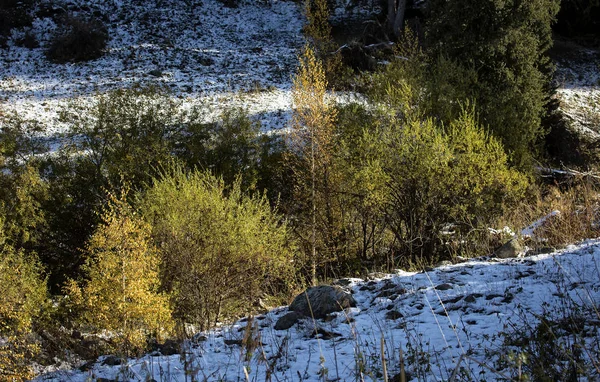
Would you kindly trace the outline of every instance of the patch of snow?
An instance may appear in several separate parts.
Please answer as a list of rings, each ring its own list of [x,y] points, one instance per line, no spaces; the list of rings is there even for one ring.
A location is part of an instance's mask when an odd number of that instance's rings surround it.
[[[556,210],[553,211],[547,215],[542,217],[531,224],[527,227],[521,230],[521,236],[524,237],[530,237],[528,238],[534,237],[535,233],[535,230],[540,227],[550,218],[554,216],[560,215],[560,211]]]
[[[565,58],[558,59],[555,80],[558,86],[557,95],[561,102],[561,109],[574,128],[589,138],[596,139],[600,138],[600,52],[593,49],[578,47],[575,43],[558,41],[558,43],[575,50],[567,53]]]
[[[45,58],[44,53],[57,26],[50,18],[36,19],[30,30],[40,42],[40,48],[30,49],[15,46],[14,41],[18,36],[13,36],[7,49],[0,51],[0,97],[2,108],[7,112],[16,112],[24,118],[40,121],[47,127],[47,136],[54,136],[64,132],[65,126],[58,120],[59,112],[71,102],[91,105],[98,94],[136,84],[163,86],[171,90],[173,97],[184,98],[189,105],[205,105],[223,107],[244,107],[262,121],[265,129],[281,128],[289,118],[291,103],[291,79],[297,65],[297,53],[303,42],[301,31],[304,21],[300,4],[290,1],[273,0],[265,3],[246,1],[238,8],[228,8],[216,0],[194,1],[163,0],[155,2],[126,0],[107,2],[101,1],[71,0],[63,5],[67,9],[78,9],[84,6],[98,10],[111,21],[107,24],[110,38],[106,54],[101,58],[90,62],[70,64],[52,64]],[[244,97],[244,92],[255,92],[250,96]]]

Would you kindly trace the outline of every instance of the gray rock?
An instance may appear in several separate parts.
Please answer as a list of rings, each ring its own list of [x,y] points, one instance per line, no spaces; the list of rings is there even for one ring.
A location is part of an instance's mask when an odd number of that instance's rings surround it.
[[[293,312],[289,312],[278,319],[274,327],[275,330],[286,330],[292,327],[293,326],[304,316],[298,312],[292,311]]]
[[[499,248],[494,252],[494,257],[502,259],[512,258],[516,258],[524,249],[519,239],[513,238]]]
[[[438,285],[434,288],[437,290],[441,290],[441,291],[453,289],[453,286],[451,284],[447,283],[443,283],[443,284]]]
[[[320,327],[316,327],[318,328],[315,328],[311,335],[311,338],[317,338],[325,340],[329,340],[334,339],[341,336],[341,334],[336,332],[328,331]]]
[[[345,287],[351,284],[353,282],[349,279],[346,278],[342,279],[334,280],[333,285],[337,285],[341,287]]]
[[[325,318],[328,314],[343,310],[343,309],[356,306],[356,302],[351,295],[343,291],[340,287],[324,285],[309,288],[304,292],[297,296],[289,307],[290,311],[298,312],[308,317],[313,317],[317,319]]]
[[[163,74],[161,70],[157,69],[156,69],[149,71],[149,74],[155,77],[162,77]]]
[[[107,355],[102,362],[102,365],[112,366],[116,366],[121,364],[122,363],[122,359],[119,357],[112,355]]]

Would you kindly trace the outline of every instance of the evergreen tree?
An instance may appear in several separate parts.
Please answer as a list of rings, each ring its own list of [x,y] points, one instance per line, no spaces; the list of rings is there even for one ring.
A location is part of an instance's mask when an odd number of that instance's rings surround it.
[[[559,0],[488,0],[475,2],[470,0],[432,0],[428,3],[429,15],[426,31],[428,45],[435,56],[442,55],[454,60],[464,67],[475,70],[477,76],[467,89],[472,90],[462,98],[475,100],[480,112],[483,124],[488,127],[493,134],[501,139],[506,149],[511,155],[512,163],[522,167],[530,163],[531,153],[542,135],[541,120],[548,97],[548,85],[552,71],[552,65],[545,53],[552,44],[551,27],[559,8]]]
[[[600,37],[600,0],[562,0],[560,10],[557,17],[557,23],[555,30],[559,33],[571,37],[585,36],[587,34],[593,35],[597,38]]]

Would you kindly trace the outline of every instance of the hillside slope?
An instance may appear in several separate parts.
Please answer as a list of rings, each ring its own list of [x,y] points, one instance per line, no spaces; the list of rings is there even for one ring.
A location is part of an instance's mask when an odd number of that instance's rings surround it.
[[[579,361],[589,367],[598,361],[600,316],[597,309],[600,302],[600,241],[593,240],[552,253],[510,260],[478,259],[417,273],[400,271],[392,275],[381,275],[371,280],[348,279],[337,281],[350,291],[357,302],[357,307],[335,314],[324,320],[303,319],[289,330],[274,330],[274,323],[287,312],[287,307],[281,307],[252,319],[244,318],[231,325],[196,335],[185,344],[184,355],[163,356],[158,351],[138,359],[131,359],[121,365],[109,366],[103,356],[88,371],[62,371],[40,377],[36,381],[84,381],[89,379],[148,381],[184,381],[193,376],[195,380],[218,381],[246,381],[245,368],[251,381],[383,380],[382,345],[389,377],[399,372],[401,349],[408,380],[448,380],[460,362],[460,379],[495,380],[516,376],[519,354],[523,354],[523,369],[532,368],[545,351],[560,360],[560,346],[580,346]],[[546,326],[558,337],[553,341],[541,341],[540,336]],[[592,367],[591,374],[600,377]]]
[[[286,119],[280,115],[289,110],[291,102],[290,92],[291,78],[297,64],[297,49],[303,44],[301,32],[304,19],[300,5],[291,1],[245,2],[239,8],[227,8],[218,0],[192,1],[165,0],[152,2],[131,0],[109,1],[65,0],[58,2],[42,1],[42,6],[52,9],[35,18],[31,28],[15,30],[9,40],[7,49],[0,49],[0,98],[5,111],[17,111],[22,117],[43,122],[48,129],[49,137],[62,132],[59,113],[69,100],[82,104],[88,103],[97,94],[135,84],[164,86],[171,90],[173,96],[185,100],[188,105],[199,104],[215,111],[226,103],[228,107],[241,106],[263,119],[267,128],[282,127]],[[53,64],[43,55],[58,27],[57,22],[64,13],[77,17],[88,18],[92,13],[105,21],[110,39],[106,54],[100,59],[82,63]],[[27,32],[39,41],[39,47],[32,49],[16,46]]]

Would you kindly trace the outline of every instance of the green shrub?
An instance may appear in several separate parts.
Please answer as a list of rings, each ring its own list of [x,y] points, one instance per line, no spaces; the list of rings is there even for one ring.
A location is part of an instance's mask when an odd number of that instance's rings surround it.
[[[163,289],[171,294],[175,317],[181,322],[197,323],[205,329],[221,320],[246,313],[263,294],[271,295],[281,293],[293,280],[293,249],[286,226],[280,222],[280,217],[271,211],[266,198],[257,196],[249,197],[242,193],[239,180],[227,189],[222,181],[205,172],[187,172],[178,167],[157,179],[144,196],[140,206],[143,215],[152,226],[152,235],[162,254],[161,278]]]
[[[43,204],[48,197],[47,190],[47,184],[42,180],[36,167],[32,166],[26,166],[11,174],[0,174],[0,212],[6,216],[5,231],[8,240],[14,247],[32,249],[41,243],[43,235],[46,231],[47,225]]]
[[[25,248],[32,249],[39,243],[46,230],[46,220],[43,205],[48,197],[46,184],[40,175],[39,164],[36,155],[43,153],[48,149],[45,144],[36,139],[36,135],[43,131],[39,123],[22,119],[19,115],[15,114],[2,115],[0,110],[0,213],[4,213],[5,221],[4,229],[7,241],[17,249]]]
[[[334,160],[341,174],[338,199],[341,199],[344,221],[343,230],[346,241],[343,246],[347,252],[343,263],[339,267],[353,273],[363,271],[365,267],[390,270],[394,268],[394,261],[392,253],[394,238],[388,228],[384,214],[388,191],[387,185],[389,180],[382,162],[388,151],[383,143],[381,121],[375,112],[358,103],[338,107],[338,120],[335,143],[336,151]]]
[[[206,111],[201,108],[194,108],[189,112],[183,110],[181,103],[162,88],[136,86],[130,89],[117,90],[98,96],[92,107],[81,107],[72,102],[62,112],[61,118],[68,124],[71,143],[59,155],[50,157],[44,171],[48,179],[48,199],[43,205],[50,228],[46,240],[37,250],[51,273],[51,284],[55,290],[69,278],[76,278],[83,261],[81,250],[99,222],[96,212],[105,204],[104,190],[120,190],[124,178],[135,191],[146,189],[160,169],[177,157],[190,168],[208,170],[224,179],[227,184],[233,183],[239,174],[244,190],[262,190],[271,185],[271,177],[275,175],[269,164],[277,164],[280,153],[272,148],[275,140],[259,133],[259,124],[242,109],[232,109],[224,111],[220,120],[209,123],[205,122]],[[277,194],[273,192],[273,201],[277,201]]]
[[[73,104],[62,112],[62,118],[71,124],[70,131],[73,141],[73,149],[78,152],[87,152],[84,158],[95,170],[97,178],[105,181],[104,186],[108,183],[118,186],[122,178],[126,179],[135,190],[150,180],[157,167],[170,160],[175,141],[180,138],[178,134],[182,127],[182,114],[179,109],[179,103],[172,99],[166,91],[153,87],[141,87],[137,86],[130,89],[120,89],[98,96],[95,104],[91,110],[86,109],[82,110]]]
[[[242,188],[246,190],[255,189],[259,180],[259,171],[263,146],[268,145],[261,135],[259,122],[252,119],[244,109],[237,108],[223,110],[218,121],[208,123],[198,122],[198,118],[193,116],[186,128],[188,135],[178,143],[177,154],[190,168],[206,169],[211,171],[216,176],[222,177],[226,184],[232,184],[240,176],[242,183]]]
[[[80,267],[85,263],[85,257],[82,249],[100,221],[98,212],[105,202],[104,189],[108,187],[105,179],[98,176],[98,168],[85,156],[73,155],[69,152],[63,152],[51,157],[44,167],[47,184],[47,197],[42,204],[47,226],[43,241],[39,241],[35,248],[49,275],[49,286],[52,293],[60,293],[62,284],[70,278],[75,278],[79,277]]]
[[[500,216],[503,212],[505,205],[513,205],[524,196],[527,180],[521,173],[508,167],[508,158],[500,142],[484,130],[478,123],[473,109],[465,109],[457,119],[451,122],[444,132],[449,146],[452,151],[452,157],[444,181],[447,191],[451,196],[447,208],[454,221],[463,222],[474,222],[477,218],[490,219]]]
[[[404,253],[413,257],[424,253],[426,262],[437,256],[466,251],[470,253],[490,250],[482,244],[487,234],[483,226],[485,222],[492,222],[501,215],[506,207],[514,204],[524,193],[527,186],[526,177],[510,167],[513,149],[503,145],[497,132],[487,130],[485,124],[478,121],[477,108],[468,101],[478,95],[471,87],[478,77],[476,70],[444,55],[431,59],[408,33],[395,51],[398,57],[384,70],[372,76],[371,98],[379,108],[375,129],[363,128],[366,133],[362,138],[372,140],[359,143],[357,147],[371,147],[370,166],[380,166],[380,170],[368,170],[372,174],[383,173],[387,178],[387,185],[381,188],[389,197],[384,211],[389,225]],[[377,142],[381,142],[386,149],[387,153],[378,153]]]
[[[57,155],[50,156],[45,160],[43,168],[48,190],[46,199],[42,204],[48,226],[45,241],[35,248],[50,274],[50,285],[53,291],[59,294],[61,285],[69,278],[77,278],[84,259],[81,249],[92,234],[100,220],[97,213],[105,203],[106,190],[120,190],[124,178],[135,190],[144,188],[160,165],[170,160],[181,126],[181,115],[177,103],[170,98],[167,92],[155,88],[134,87],[130,89],[118,90],[98,96],[92,106],[81,106],[72,101],[61,112],[61,118],[69,127],[70,144],[63,147]]]
[[[420,258],[427,263],[439,256],[446,256],[455,249],[448,246],[454,242],[463,243],[464,236],[480,230],[488,222],[500,216],[506,207],[523,196],[527,183],[526,177],[508,167],[508,159],[499,142],[485,133],[477,123],[473,111],[468,109],[445,129],[439,127],[431,120],[388,120],[381,134],[387,152],[378,162],[370,161],[381,168],[372,170],[385,173],[387,198],[383,208],[390,228],[402,248],[402,253],[408,254],[411,259]],[[469,248],[466,244],[461,246],[461,252]]]
[[[87,20],[75,17],[67,17],[64,23],[64,29],[54,36],[46,53],[46,57],[51,61],[56,63],[79,62],[93,60],[101,57],[107,45],[108,39],[108,32],[105,26],[99,20],[91,19]]]

